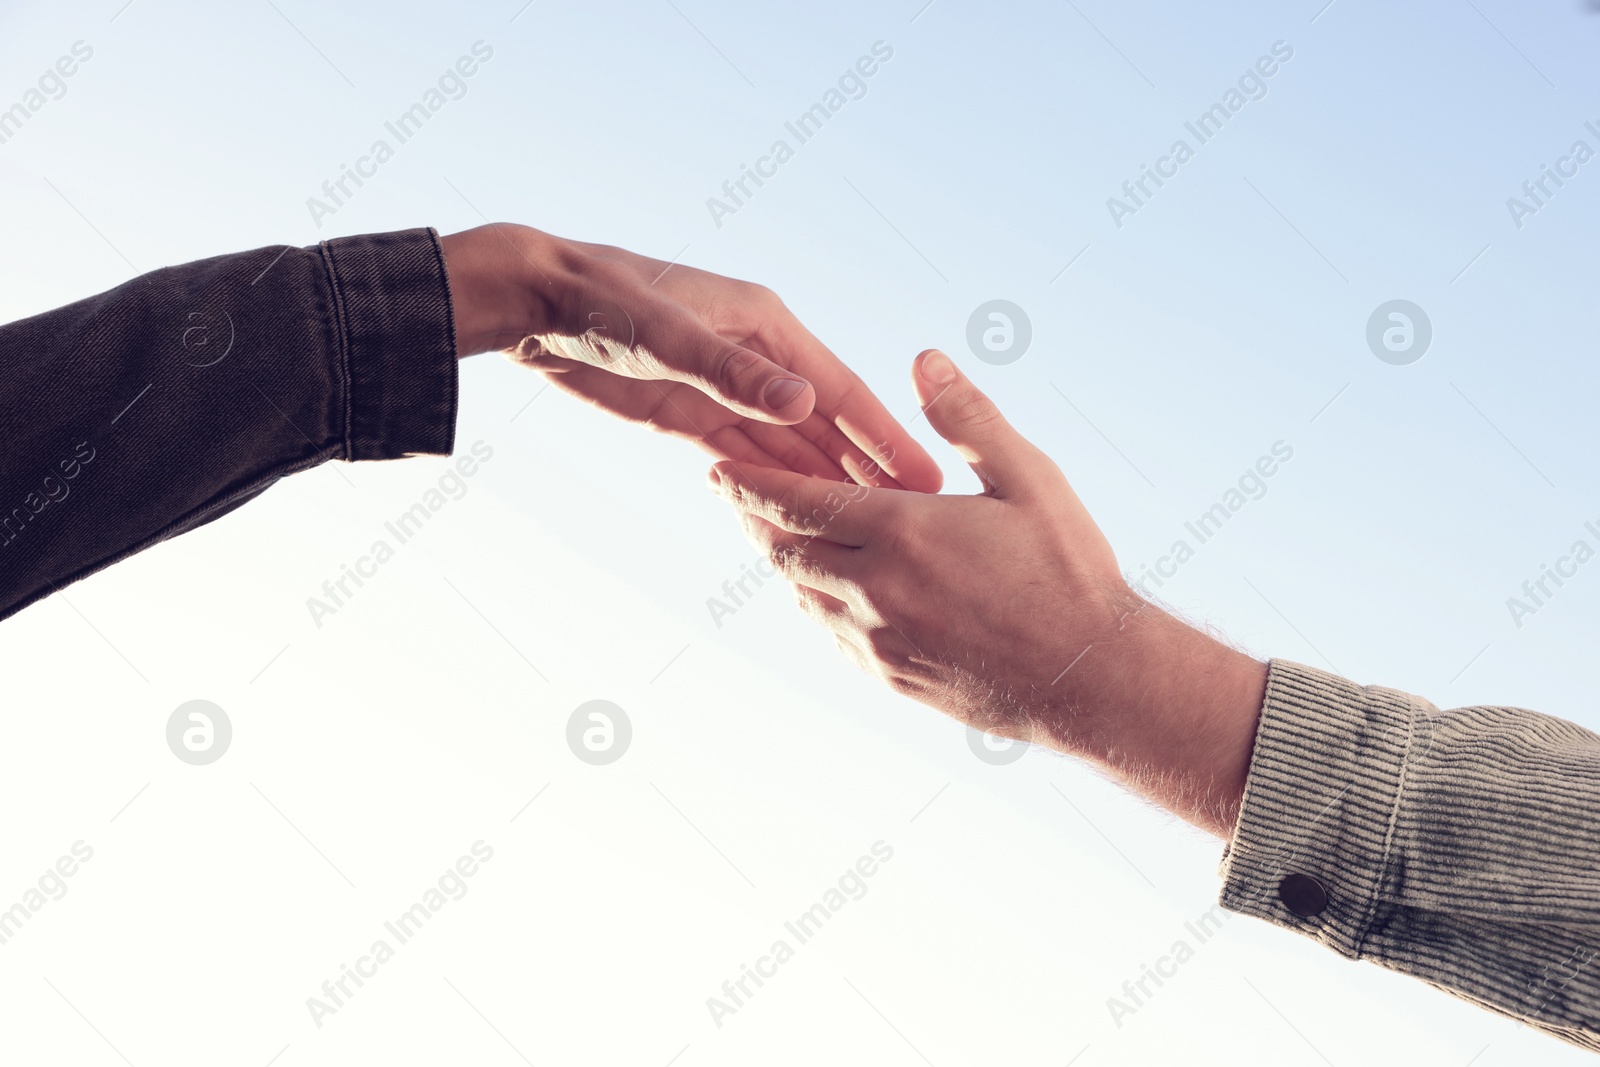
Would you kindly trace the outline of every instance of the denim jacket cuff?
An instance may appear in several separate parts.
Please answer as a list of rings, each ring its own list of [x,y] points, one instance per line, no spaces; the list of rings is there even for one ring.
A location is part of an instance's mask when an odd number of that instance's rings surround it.
[[[320,245],[333,296],[344,390],[344,457],[350,461],[393,459],[416,455],[447,455],[453,450],[458,393],[458,369],[453,308],[438,231],[426,228],[332,239]]]

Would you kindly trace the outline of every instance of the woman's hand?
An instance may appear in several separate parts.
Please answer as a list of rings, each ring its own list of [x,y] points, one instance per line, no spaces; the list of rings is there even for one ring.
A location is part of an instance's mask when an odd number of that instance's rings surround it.
[[[932,492],[942,484],[939,468],[853,372],[808,331],[769,289],[610,247],[567,241],[524,226],[493,224],[442,238],[455,308],[458,355],[498,349],[543,374],[559,387],[629,421],[693,441],[719,458],[838,480]]]

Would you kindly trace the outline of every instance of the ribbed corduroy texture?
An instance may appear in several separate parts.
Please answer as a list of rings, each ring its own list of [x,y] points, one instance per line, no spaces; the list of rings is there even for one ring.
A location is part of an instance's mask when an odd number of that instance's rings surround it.
[[[1573,724],[1520,708],[1472,707],[1443,711],[1419,697],[1376,686],[1364,687],[1304,665],[1274,660],[1239,822],[1224,860],[1221,905],[1311,936],[1346,956],[1371,961],[1430,983],[1591,1050],[1600,1050],[1600,881],[1600,736]],[[1290,873],[1311,875],[1328,890],[1329,906],[1311,919],[1293,915],[1278,897],[1279,882]]]
[[[97,296],[0,328],[0,423],[6,437],[0,463],[0,618],[121,559],[228,513],[285,476],[335,458],[361,460],[452,451],[458,376],[451,303],[439,237],[431,228],[338,239],[310,249],[264,248],[153,271]]]

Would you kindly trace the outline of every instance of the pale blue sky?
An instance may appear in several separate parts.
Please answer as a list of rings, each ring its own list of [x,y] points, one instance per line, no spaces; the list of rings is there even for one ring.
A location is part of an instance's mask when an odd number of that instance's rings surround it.
[[[81,39],[94,54],[0,151],[6,232],[0,319],[41,312],[155,267],[231,250],[420,225],[461,230],[487,215],[769,283],[908,420],[915,414],[906,368],[921,347],[944,346],[1064,468],[1135,576],[1279,440],[1294,456],[1160,592],[1168,603],[1248,647],[1455,704],[1516,703],[1600,727],[1600,563],[1591,564],[1518,629],[1505,603],[1600,518],[1592,449],[1600,160],[1590,163],[1519,229],[1505,203],[1600,123],[1594,64],[1600,18],[1576,0],[1232,5],[920,2],[759,5],[705,1],[425,5],[116,1],[0,14],[0,109]],[[0,902],[79,837],[100,846],[72,893],[0,955],[0,985],[23,1016],[6,1040],[106,1052],[37,975],[46,975],[135,1062],[201,1062],[207,1051],[286,1064],[373,1055],[408,1063],[434,1049],[510,1057],[470,1002],[533,1060],[719,1063],[812,1061],[847,1043],[884,1063],[919,1062],[869,1002],[933,1062],[1083,1063],[1305,1061],[1311,1054],[1250,981],[1333,1062],[1525,1063],[1578,1061],[1561,1047],[1429,991],[1240,919],[1142,1014],[1114,1028],[1104,1002],[1215,899],[1217,847],[1042,753],[1000,769],[975,761],[955,726],[870,684],[771,586],[718,629],[704,603],[752,557],[691,451],[592,414],[494,356],[464,364],[459,441],[496,449],[465,497],[339,616],[316,629],[303,602],[440,476],[440,461],[316,471],[285,482],[246,509],[27,610],[5,625],[16,734],[1,788],[17,841],[0,856]],[[302,1000],[478,837],[498,848],[479,888],[323,1030],[310,1026]],[[897,851],[833,939],[719,1030],[701,1002],[878,838]],[[316,225],[305,203],[480,40],[494,57],[333,216]],[[1294,52],[1252,100],[1119,230],[1105,206],[1278,41]],[[880,40],[894,58],[721,227],[705,205]],[[203,771],[173,761],[160,735],[173,706],[202,696],[234,716],[235,752]],[[579,764],[562,741],[571,709],[600,696],[629,709],[636,747],[609,768]],[[1010,366],[980,363],[964,344],[969,313],[995,297],[1026,309],[1033,346]],[[1422,306],[1435,334],[1420,362],[1391,367],[1366,348],[1368,315],[1396,297]],[[917,420],[960,492],[973,482]],[[187,996],[203,1021],[173,1028]]]

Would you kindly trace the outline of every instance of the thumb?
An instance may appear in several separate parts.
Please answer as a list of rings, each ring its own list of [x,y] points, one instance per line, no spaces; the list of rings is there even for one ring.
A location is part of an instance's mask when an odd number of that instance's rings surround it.
[[[791,425],[804,421],[812,413],[816,399],[814,388],[803,377],[787,370],[751,348],[727,339],[686,314],[650,339],[661,377],[691,384],[735,413],[764,422]]]
[[[913,377],[918,400],[933,428],[963,456],[993,496],[1021,496],[1051,463],[1045,455],[1023,437],[1004,418],[992,400],[976,388],[944,353],[930,349],[920,354],[914,363]]]

